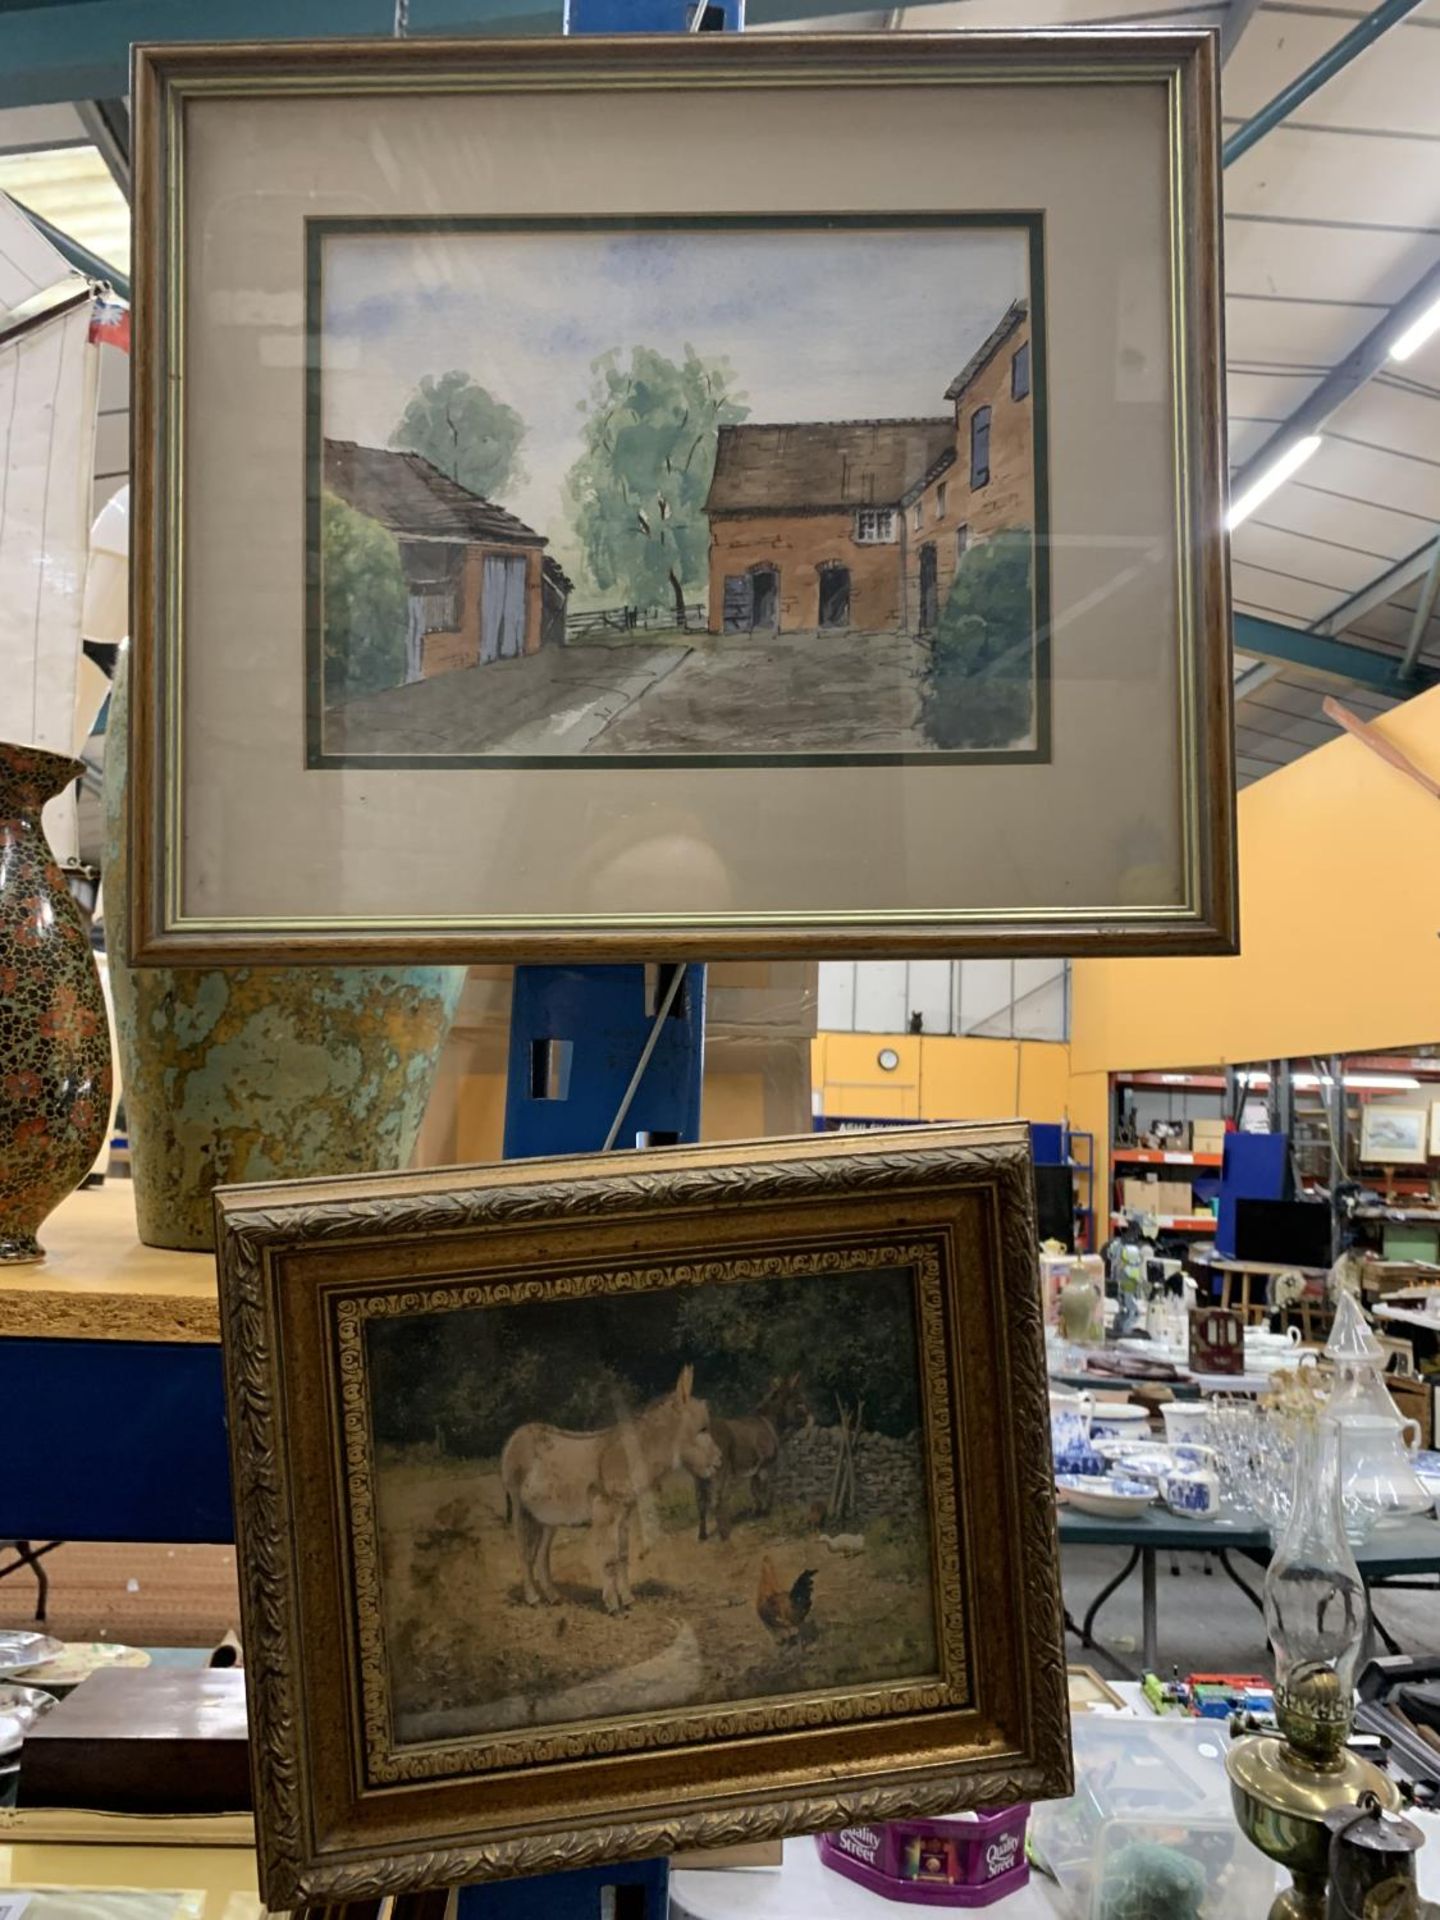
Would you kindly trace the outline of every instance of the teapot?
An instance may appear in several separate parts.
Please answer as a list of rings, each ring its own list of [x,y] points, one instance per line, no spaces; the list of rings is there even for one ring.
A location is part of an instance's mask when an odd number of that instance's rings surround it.
[[[1416,1420],[1399,1420],[1380,1414],[1352,1413],[1340,1422],[1341,1499],[1347,1537],[1352,1546],[1362,1543],[1374,1527],[1394,1526],[1429,1511],[1433,1500],[1416,1473],[1410,1457],[1421,1436]]]

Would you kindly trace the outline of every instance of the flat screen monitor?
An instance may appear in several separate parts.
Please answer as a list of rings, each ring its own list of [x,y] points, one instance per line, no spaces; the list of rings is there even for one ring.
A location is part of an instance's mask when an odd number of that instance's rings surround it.
[[[1324,1202],[1240,1198],[1236,1203],[1235,1259],[1325,1269],[1331,1265],[1331,1208]]]
[[[1058,1241],[1065,1251],[1074,1251],[1074,1191],[1072,1170],[1068,1166],[1039,1163],[1034,1166],[1039,1240],[1043,1243],[1048,1240]]]

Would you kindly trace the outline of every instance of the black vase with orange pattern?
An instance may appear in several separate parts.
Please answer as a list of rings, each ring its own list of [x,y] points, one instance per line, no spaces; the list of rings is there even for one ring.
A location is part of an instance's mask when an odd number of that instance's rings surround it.
[[[56,753],[0,742],[0,1263],[33,1261],[44,1257],[35,1233],[43,1220],[84,1179],[99,1149],[108,1117],[111,1088],[111,1055],[104,995],[84,923],[43,835],[42,805],[82,773],[81,763]]]

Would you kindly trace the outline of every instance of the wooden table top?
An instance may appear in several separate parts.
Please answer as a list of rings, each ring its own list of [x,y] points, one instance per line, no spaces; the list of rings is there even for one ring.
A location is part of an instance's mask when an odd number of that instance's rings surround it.
[[[39,1237],[47,1258],[37,1263],[0,1266],[0,1337],[218,1342],[219,1334],[215,1265],[213,1254],[165,1251],[140,1244],[136,1229],[132,1187],[128,1181],[107,1180],[103,1187],[71,1194],[40,1228]]]

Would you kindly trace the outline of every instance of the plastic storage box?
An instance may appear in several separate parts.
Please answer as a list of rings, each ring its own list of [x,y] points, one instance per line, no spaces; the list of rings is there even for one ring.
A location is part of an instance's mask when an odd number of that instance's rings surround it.
[[[1036,1808],[1031,1831],[1031,1853],[1060,1883],[1069,1913],[1095,1920],[1162,1911],[1173,1920],[1229,1920],[1268,1912],[1278,1883],[1275,1866],[1246,1839],[1236,1824],[1224,1762],[1228,1738],[1219,1722],[1204,1720],[1146,1720],[1090,1715],[1071,1722],[1077,1790],[1069,1800],[1043,1803]]]
[[[824,1864],[874,1892],[896,1901],[945,1907],[978,1907],[988,1905],[1027,1883],[1029,1874],[1024,1845],[1029,1804],[975,1814],[860,1826],[818,1836],[817,1843]]]

